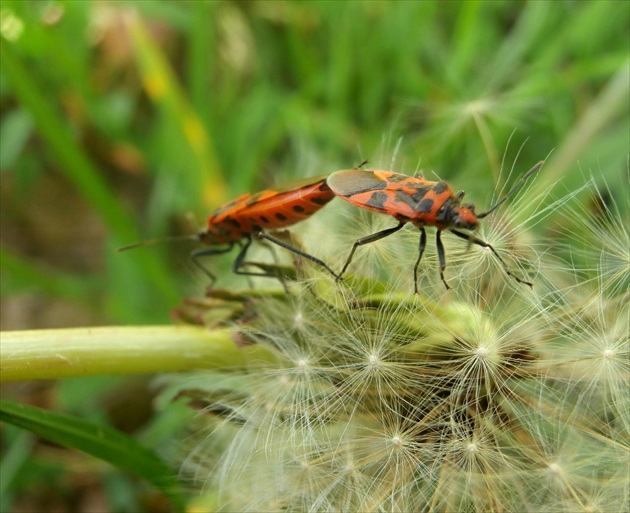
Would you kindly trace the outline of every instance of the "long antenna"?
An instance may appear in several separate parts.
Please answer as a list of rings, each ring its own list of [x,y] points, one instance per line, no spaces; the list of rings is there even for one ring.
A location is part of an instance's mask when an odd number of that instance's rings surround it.
[[[524,184],[526,180],[543,166],[545,162],[544,161],[540,161],[525,174],[513,187],[506,195],[487,211],[482,213],[475,216],[479,219],[484,218],[495,210],[500,206],[511,196]]]
[[[185,241],[199,241],[199,235],[188,235],[186,236],[177,236],[167,237],[159,239],[147,240],[143,241],[120,247],[115,250],[118,252],[133,249],[138,247],[152,245],[161,243],[165,243]]]

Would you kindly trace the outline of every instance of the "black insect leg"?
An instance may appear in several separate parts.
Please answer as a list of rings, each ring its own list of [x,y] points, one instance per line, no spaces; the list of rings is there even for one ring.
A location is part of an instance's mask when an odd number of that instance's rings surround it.
[[[262,265],[255,262],[247,262],[245,259],[247,252],[252,243],[252,239],[249,235],[246,239],[232,265],[232,270],[235,274],[250,277],[264,277],[275,278],[279,280],[286,291],[287,291],[286,285],[282,276],[279,270],[276,272],[255,272],[242,270],[247,266],[258,266]],[[249,284],[253,289],[253,284],[250,279]],[[275,268],[275,266],[271,266],[270,268]]]
[[[441,230],[437,230],[436,235],[436,244],[439,262],[440,270],[440,275],[441,279],[445,286],[447,290],[451,288],[446,281],[444,277],[444,271],[446,266],[445,251],[441,239]]]
[[[279,262],[277,253],[273,244],[268,244],[265,240],[264,238],[260,238],[261,240],[259,241],[261,246],[268,250],[273,260],[275,268],[280,266],[280,262]]]
[[[505,271],[507,275],[511,277],[520,283],[533,287],[533,284],[520,278],[511,272],[503,259],[499,255],[493,247],[488,243],[472,235],[457,231],[458,230],[450,229],[451,232],[459,237],[479,246],[490,249],[494,255],[501,264]]]
[[[260,232],[256,235],[259,239],[263,239],[273,243],[292,252],[313,262],[323,268],[327,271],[337,280],[341,279],[341,276],[336,274],[326,263],[319,259],[288,244],[264,232]]]
[[[255,272],[242,270],[245,266],[254,265],[258,265],[254,262],[245,262],[246,254],[252,243],[252,239],[248,236],[245,240],[245,242],[242,247],[232,265],[232,271],[236,274],[246,276],[280,278],[279,274],[267,272]]]
[[[245,241],[242,245],[238,242],[241,247],[237,256],[232,265],[232,270],[235,274],[247,276],[262,277],[267,277],[278,278],[282,282],[281,276],[277,273],[246,271],[242,268],[249,265],[258,265],[253,262],[245,262],[245,258],[248,250],[251,245],[252,241],[251,237],[246,237]],[[191,253],[191,258],[196,265],[210,278],[209,288],[212,288],[216,280],[216,276],[201,263],[200,259],[206,256],[212,256],[226,253],[232,250],[236,243],[229,243],[227,247],[219,248],[208,248],[197,250]]]
[[[193,263],[207,275],[210,279],[210,287],[212,287],[216,281],[216,276],[212,273],[201,263],[199,259],[203,257],[227,253],[233,249],[234,243],[230,243],[227,247],[223,248],[208,248],[197,250],[192,252],[190,256]]]
[[[418,295],[418,271],[419,265],[426,247],[426,232],[424,228],[420,228],[419,251],[417,260],[414,267],[414,293]]]
[[[387,229],[359,239],[354,243],[351,251],[341,271],[337,277],[337,280],[340,280],[351,262],[356,249],[360,246],[377,241],[394,233],[400,230],[405,224],[404,222],[400,222],[397,226]]]

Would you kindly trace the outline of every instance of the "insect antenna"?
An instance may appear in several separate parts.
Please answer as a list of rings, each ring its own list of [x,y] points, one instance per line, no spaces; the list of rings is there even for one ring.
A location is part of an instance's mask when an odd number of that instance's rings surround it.
[[[179,242],[184,241],[190,241],[199,242],[199,235],[187,235],[185,236],[175,236],[158,239],[147,240],[138,242],[120,247],[115,250],[118,252],[125,251],[139,247],[157,244],[162,243]]]
[[[508,193],[493,206],[487,211],[475,216],[479,219],[486,217],[490,214],[500,206],[521,187],[522,187],[526,180],[543,166],[544,161],[540,161],[525,174],[513,187]]]

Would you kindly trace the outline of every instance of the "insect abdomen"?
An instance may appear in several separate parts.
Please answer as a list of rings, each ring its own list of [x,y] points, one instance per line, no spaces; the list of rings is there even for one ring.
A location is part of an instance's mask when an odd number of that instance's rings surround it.
[[[298,187],[294,189],[280,192],[272,190],[268,190],[252,195],[247,194],[228,204],[216,210],[208,219],[208,232],[212,234],[218,244],[234,242],[259,231],[280,229],[292,225],[309,217],[324,206],[336,196],[322,179],[314,183]]]

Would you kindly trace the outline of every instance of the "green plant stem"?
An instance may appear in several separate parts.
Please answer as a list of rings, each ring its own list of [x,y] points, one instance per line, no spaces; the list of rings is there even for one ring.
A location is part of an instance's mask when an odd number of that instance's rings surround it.
[[[555,187],[563,176],[570,172],[585,150],[596,141],[597,136],[627,114],[630,89],[630,60],[628,58],[606,85],[566,136],[561,146],[551,156],[546,165],[543,173],[533,182],[528,194],[534,197],[551,187]],[[537,207],[537,202],[530,202],[522,205],[519,209],[519,218],[526,218],[532,215]]]
[[[206,328],[191,326],[146,326],[142,327],[109,327],[42,330],[9,331],[1,333],[0,366],[0,382],[65,378],[81,376],[113,374],[131,374],[180,371],[198,368],[209,368],[242,366],[246,361],[246,356],[256,349],[241,350],[235,345],[232,329],[222,329],[210,331]]]

